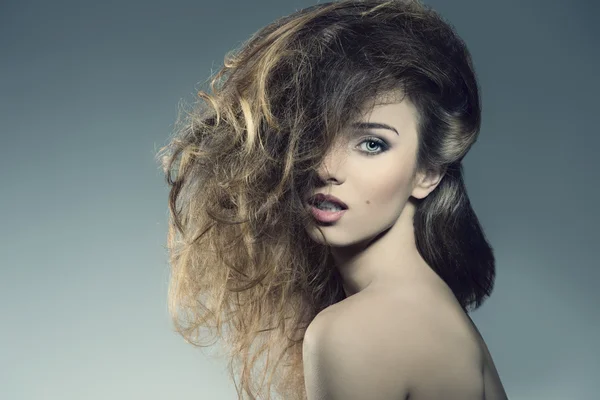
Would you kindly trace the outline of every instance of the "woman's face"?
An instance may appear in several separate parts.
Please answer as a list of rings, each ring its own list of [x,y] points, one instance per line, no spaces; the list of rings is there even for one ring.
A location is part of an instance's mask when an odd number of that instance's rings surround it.
[[[344,202],[348,208],[339,220],[329,223],[322,223],[315,219],[315,224],[319,225],[331,246],[347,246],[370,240],[397,222],[411,195],[421,199],[429,192],[414,184],[417,178],[414,173],[418,140],[416,124],[416,110],[406,98],[400,102],[375,106],[372,111],[350,128],[343,140],[346,143],[338,143],[326,156],[322,165],[318,171],[322,186],[316,188],[312,194],[321,193],[332,195]],[[309,235],[318,242],[322,242],[321,236],[316,227],[311,225],[308,229]]]

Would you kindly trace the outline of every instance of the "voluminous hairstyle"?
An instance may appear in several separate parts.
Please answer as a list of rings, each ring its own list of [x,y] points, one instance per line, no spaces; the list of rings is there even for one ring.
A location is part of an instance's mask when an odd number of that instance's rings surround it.
[[[416,107],[419,136],[416,171],[443,171],[443,177],[436,189],[423,199],[410,198],[417,206],[414,222],[417,249],[432,269],[446,282],[466,312],[477,308],[492,292],[495,275],[494,255],[469,201],[463,179],[462,160],[479,135],[481,115],[479,90],[470,53],[454,28],[437,13],[419,1],[348,0],[315,5],[279,19],[255,33],[240,48],[227,54],[222,69],[211,78],[210,91],[200,91],[193,107],[181,110],[171,139],[158,153],[170,187],[168,245],[171,273],[169,288],[169,308],[176,330],[191,344],[204,347],[199,335],[204,328],[221,339],[229,359],[229,369],[240,398],[272,398],[273,392],[282,399],[306,399],[302,360],[302,341],[307,325],[321,310],[345,298],[341,277],[333,264],[328,245],[310,239],[305,228],[312,219],[305,202],[316,181],[316,172],[330,148],[350,124],[364,116],[364,106],[379,101],[398,101],[391,93],[399,93]],[[257,368],[263,373],[259,380],[255,373]]]

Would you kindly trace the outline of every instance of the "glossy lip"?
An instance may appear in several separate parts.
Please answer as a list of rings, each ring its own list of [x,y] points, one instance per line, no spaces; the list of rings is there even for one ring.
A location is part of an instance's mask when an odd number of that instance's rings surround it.
[[[333,211],[319,210],[314,204],[311,208],[311,212],[316,219],[321,222],[325,222],[329,223],[334,222],[340,219],[347,210]]]
[[[342,201],[336,197],[332,195],[328,195],[320,193],[317,193],[317,194],[313,196],[309,199],[309,204],[310,202],[313,206],[320,202],[327,201],[337,204],[344,210],[348,209],[348,206]]]

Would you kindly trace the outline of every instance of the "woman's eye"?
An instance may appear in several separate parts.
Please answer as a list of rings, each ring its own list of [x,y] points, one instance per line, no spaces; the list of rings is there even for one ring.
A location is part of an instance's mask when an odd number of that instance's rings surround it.
[[[387,151],[388,147],[389,147],[384,141],[374,137],[370,137],[363,140],[360,144],[359,142],[359,146],[363,144],[367,144],[366,148],[367,149],[363,151],[367,156],[375,155],[379,154],[385,151]],[[377,151],[372,148],[376,147],[374,148],[378,147],[382,149],[381,150]]]

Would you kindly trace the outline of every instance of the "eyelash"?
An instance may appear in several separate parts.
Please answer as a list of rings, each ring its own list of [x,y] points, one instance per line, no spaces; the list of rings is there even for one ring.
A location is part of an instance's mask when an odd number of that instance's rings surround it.
[[[378,151],[379,152],[361,151],[367,156],[374,156],[382,153],[388,150],[389,147],[386,142],[376,137],[371,136],[366,138],[359,143],[359,145],[360,145],[366,142],[371,142],[369,141],[375,142],[381,146],[382,150]]]

